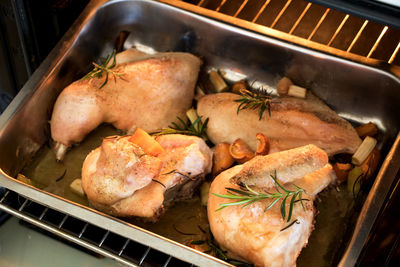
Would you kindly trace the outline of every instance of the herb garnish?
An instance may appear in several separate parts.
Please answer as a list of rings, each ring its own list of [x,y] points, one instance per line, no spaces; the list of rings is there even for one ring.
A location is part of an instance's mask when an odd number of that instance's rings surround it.
[[[196,233],[184,232],[178,229],[175,224],[171,225],[173,226],[174,230],[180,234],[185,235],[191,236],[192,235],[198,235],[198,233]]]
[[[354,182],[353,187],[352,185],[352,190],[353,198],[357,198],[359,191],[360,193],[360,188],[361,188],[364,175],[364,173],[361,173],[356,179]],[[357,183],[359,184],[358,187],[359,187],[358,190],[356,189]],[[369,166],[367,170],[366,174],[368,172],[369,168]]]
[[[251,91],[246,89],[242,89],[240,90],[241,98],[233,101],[238,102],[240,103],[237,109],[237,115],[241,110],[248,109],[259,109],[259,120],[261,120],[265,110],[268,110],[268,113],[271,118],[271,104],[277,103],[281,103],[278,101],[273,101],[273,96],[268,92],[266,90],[260,89],[253,91]]]
[[[180,175],[186,177],[184,178],[190,179],[191,172],[188,172],[187,174],[180,172],[175,169],[174,169],[170,171],[159,175],[168,175],[174,173],[174,174],[176,173]]]
[[[208,141],[208,137],[206,133],[207,124],[209,119],[207,118],[204,122],[204,124],[201,120],[202,116],[199,116],[192,124],[190,121],[186,122],[182,119],[179,117],[176,118],[180,121],[177,123],[173,122],[170,124],[173,124],[167,127],[169,128],[164,128],[159,131],[151,133],[151,135],[160,136],[158,135],[175,134],[179,134],[196,136],[200,137],[206,141]]]
[[[103,83],[99,88],[100,89],[104,86],[105,86],[108,81],[109,75],[112,75],[115,82],[117,77],[122,78],[120,77],[124,74],[122,73],[116,72],[116,71],[112,69],[116,66],[116,50],[112,50],[114,51],[109,55],[107,57],[104,62],[100,65],[94,62],[91,63],[95,66],[94,67],[92,71],[91,71],[82,78],[82,80],[84,80],[92,78],[100,78],[104,75],[102,74],[105,73],[105,79]],[[109,66],[109,64],[112,59],[112,62]]]
[[[157,180],[153,179],[152,180],[152,181],[157,183],[161,185],[162,187],[166,188],[166,186],[161,182]]]
[[[300,222],[296,219],[289,224],[280,230],[281,232],[289,228],[295,224],[300,224]]]
[[[213,236],[211,241],[207,239],[208,240],[195,240],[190,242],[190,244],[195,245],[201,245],[206,244],[211,248],[208,250],[203,252],[206,253],[210,253],[216,257],[223,260],[227,261],[228,259],[228,258],[225,253],[227,252],[222,250],[217,246],[219,245],[214,244],[213,240]]]
[[[208,235],[202,240],[194,240],[189,243],[192,245],[203,245],[205,244],[209,247],[205,247],[206,251],[199,250],[202,252],[210,254],[231,264],[237,266],[254,266],[249,264],[248,263],[237,260],[232,259],[227,256],[227,251],[222,250],[219,246],[215,240],[215,239],[209,228],[208,228],[207,232],[204,228],[203,230],[199,224],[198,227],[202,233]]]
[[[190,242],[190,244],[195,245],[200,245],[207,244],[210,248],[206,251],[203,252],[206,253],[210,254],[231,264],[237,266],[253,266],[249,264],[248,263],[233,259],[230,258],[226,255],[227,251],[222,250],[215,242],[213,237],[211,233],[211,240],[195,240]]]
[[[61,176],[60,176],[54,181],[58,182],[62,180],[65,176],[67,172],[67,169],[65,169]]]
[[[218,211],[227,207],[237,205],[244,205],[241,207],[245,207],[257,201],[265,199],[274,199],[264,211],[265,212],[275,205],[279,200],[283,199],[280,209],[282,218],[285,219],[287,216],[287,223],[291,220],[294,204],[299,201],[304,208],[303,202],[302,195],[305,190],[293,184],[296,190],[294,191],[287,189],[280,184],[277,180],[275,170],[275,175],[270,175],[273,180],[274,179],[276,192],[274,193],[261,193],[254,190],[245,184],[243,185],[241,190],[232,188],[226,188],[228,193],[224,195],[212,193],[216,196],[227,199],[233,199],[237,201],[233,202],[219,204],[221,207],[215,211]],[[290,197],[290,202],[289,207],[288,214],[286,217],[286,203],[289,199]],[[284,191],[282,193],[280,189]]]

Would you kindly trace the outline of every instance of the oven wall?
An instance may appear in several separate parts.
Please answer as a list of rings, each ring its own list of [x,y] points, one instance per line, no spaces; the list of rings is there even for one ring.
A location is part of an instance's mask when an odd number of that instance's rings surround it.
[[[89,1],[85,0],[0,0],[0,59],[0,100],[0,113],[5,109],[8,104],[23,86],[33,72],[40,64],[82,11]]]

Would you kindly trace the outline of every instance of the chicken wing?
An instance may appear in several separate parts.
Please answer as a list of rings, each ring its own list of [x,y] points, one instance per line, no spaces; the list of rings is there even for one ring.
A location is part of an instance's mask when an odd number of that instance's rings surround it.
[[[50,123],[52,137],[55,142],[56,159],[62,160],[68,147],[83,140],[86,135],[103,122],[110,123],[118,129],[130,130],[138,126],[149,132],[168,126],[177,116],[184,117],[186,110],[190,108],[194,94],[194,89],[201,63],[200,59],[188,53],[161,53],[153,55],[149,55],[133,50],[129,50],[117,55],[117,65],[111,70],[119,76],[109,74],[108,81],[102,88],[106,73],[105,71],[100,78],[80,79],[64,89],[56,100]]]
[[[228,251],[231,257],[251,262],[258,266],[294,266],[302,248],[307,244],[309,235],[313,229],[313,223],[315,212],[312,201],[318,192],[324,189],[333,180],[332,168],[324,151],[313,145],[308,146],[264,156],[258,156],[242,165],[238,165],[221,173],[215,179],[211,185],[207,208],[211,231],[220,246]],[[221,210],[217,210],[221,204],[235,201],[233,200],[222,198],[213,194],[227,194],[227,188],[239,189],[244,190],[236,183],[245,184],[253,184],[257,180],[257,187],[250,186],[253,191],[275,193],[284,191],[276,189],[274,181],[270,175],[271,167],[279,170],[276,175],[277,181],[287,189],[293,190],[300,186],[305,192],[302,197],[304,206],[297,200],[293,205],[292,219],[288,222],[282,215],[282,198],[266,211],[274,199],[267,199],[256,201],[245,207],[238,205],[229,206]],[[315,164],[310,155],[319,157],[318,164]],[[289,198],[283,208],[288,209],[291,202]],[[248,172],[248,169],[258,168],[257,173]],[[293,160],[301,158],[298,166]],[[259,165],[262,161],[265,165]]]
[[[303,99],[291,97],[283,97],[278,99],[279,103],[273,103],[271,106],[271,117],[266,110],[261,120],[259,120],[258,110],[254,109],[249,109],[241,110],[237,115],[237,110],[239,103],[235,102],[241,96],[231,93],[221,93],[219,94],[207,95],[201,98],[198,103],[198,114],[204,118],[209,118],[207,133],[211,141],[216,144],[223,142],[233,143],[239,137],[248,144],[254,151],[256,148],[256,133],[262,133],[270,139],[270,153],[274,152],[281,151],[309,144],[314,144],[323,149],[327,152],[329,156],[339,153],[354,153],[361,143],[361,140],[354,129],[348,122],[341,118],[332,110],[316,97],[309,93],[307,99]]]

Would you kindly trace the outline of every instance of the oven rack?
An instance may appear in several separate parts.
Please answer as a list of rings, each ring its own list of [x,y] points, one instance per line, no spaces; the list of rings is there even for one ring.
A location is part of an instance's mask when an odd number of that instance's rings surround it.
[[[14,216],[64,239],[90,250],[103,256],[111,258],[120,263],[127,266],[142,266],[147,267],[152,266],[173,267],[171,266],[193,267],[194,265],[180,260],[165,253],[156,250],[132,240],[107,230],[55,210],[28,199],[13,191],[4,188],[0,188],[0,210]]]
[[[376,59],[394,65],[400,65],[400,30],[365,19],[351,15],[304,0],[186,0],[182,1],[160,0],[170,4],[242,27],[259,32],[266,35],[270,35],[312,48],[351,59],[357,59],[363,61],[370,59]]]

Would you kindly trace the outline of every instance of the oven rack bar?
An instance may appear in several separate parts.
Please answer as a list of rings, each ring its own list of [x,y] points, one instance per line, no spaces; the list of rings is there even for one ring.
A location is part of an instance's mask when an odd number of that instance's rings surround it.
[[[380,60],[395,65],[400,65],[400,53],[398,53],[400,44],[400,30],[383,25],[341,12],[304,0],[265,0],[261,1],[255,0],[189,0],[183,1],[217,13],[221,13],[232,17],[276,30],[310,41],[315,42],[323,46],[328,50],[332,48],[338,49],[346,53],[354,54],[362,57]]]
[[[192,267],[192,264],[182,261],[167,254],[156,250],[135,241],[96,226],[50,208],[28,199],[9,189],[0,188],[0,210],[23,220],[33,225],[43,229],[70,242],[72,242],[96,253],[111,258],[124,265],[134,267],[143,266],[147,267],[154,266],[170,267],[175,266]]]

